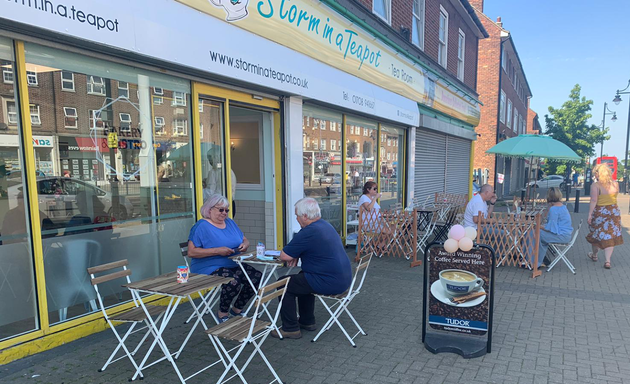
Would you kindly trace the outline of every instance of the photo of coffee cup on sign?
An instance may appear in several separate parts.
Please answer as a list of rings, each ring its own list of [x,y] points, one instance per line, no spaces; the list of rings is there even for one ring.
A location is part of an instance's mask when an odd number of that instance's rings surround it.
[[[432,283],[430,289],[432,296],[439,301],[450,306],[463,307],[471,307],[479,305],[485,301],[487,294],[484,288],[484,280],[474,273],[475,267],[475,259],[471,258],[469,263],[465,264],[470,268],[469,270],[450,268],[440,270],[436,279]],[[438,260],[456,267],[458,264],[450,264],[455,260],[451,260],[448,255],[454,254],[459,250],[467,252],[472,248],[472,240],[477,237],[476,230],[471,227],[464,229],[460,224],[452,227],[449,233],[449,238],[444,245],[444,255]]]

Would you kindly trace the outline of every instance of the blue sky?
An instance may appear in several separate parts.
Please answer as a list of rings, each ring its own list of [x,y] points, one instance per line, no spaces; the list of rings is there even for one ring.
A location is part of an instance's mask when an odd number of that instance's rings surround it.
[[[530,107],[540,115],[540,123],[544,128],[544,115],[548,113],[548,107],[560,108],[567,99],[570,91],[576,83],[582,86],[581,95],[593,101],[590,124],[601,125],[604,102],[608,102],[610,109],[616,112],[618,120],[614,123],[610,121],[610,116],[606,116],[606,124],[610,129],[611,139],[604,143],[604,154],[613,155],[623,161],[624,157],[630,95],[622,95],[622,101],[618,106],[611,102],[616,90],[625,88],[630,78],[630,29],[628,25],[630,18],[630,1],[624,0],[543,0],[485,0],[484,13],[494,21],[500,15],[505,29],[509,30],[515,43],[533,95]],[[596,152],[599,157],[600,147],[598,143]]]

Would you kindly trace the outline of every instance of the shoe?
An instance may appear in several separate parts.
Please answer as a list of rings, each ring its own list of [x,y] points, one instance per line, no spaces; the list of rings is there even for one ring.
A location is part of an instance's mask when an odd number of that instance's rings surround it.
[[[218,323],[220,324],[225,322],[229,320],[229,316],[225,316],[223,317],[219,317],[218,319]]]
[[[316,324],[312,324],[308,325],[300,324],[300,328],[306,331],[313,331],[317,330],[317,326]]]
[[[610,262],[605,262],[604,264],[604,268],[607,269],[611,269],[611,265]]]
[[[301,331],[288,332],[283,330],[281,330],[283,340],[284,339],[300,339],[302,336]],[[270,334],[271,337],[280,339],[280,336],[276,330],[272,330]]]
[[[243,316],[243,313],[242,312],[238,313],[234,312],[232,308],[230,308],[229,312],[229,316],[230,315],[234,317],[239,316]]]
[[[593,252],[588,252],[587,256],[594,262],[597,262],[598,260],[597,254],[593,254]]]

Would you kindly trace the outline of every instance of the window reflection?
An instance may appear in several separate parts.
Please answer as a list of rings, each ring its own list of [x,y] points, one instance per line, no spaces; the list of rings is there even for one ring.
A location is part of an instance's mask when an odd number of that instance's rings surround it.
[[[347,117],[346,140],[347,151],[346,168],[348,175],[349,185],[349,189],[347,197],[348,204],[356,204],[362,194],[363,185],[368,181],[376,181],[376,174],[377,136],[378,132],[376,123],[358,118]],[[379,191],[382,189],[379,184]]]
[[[403,174],[404,166],[403,162],[404,140],[404,130],[399,128],[389,127],[381,124],[381,143],[379,151],[380,176],[379,189],[382,194],[380,204],[383,209],[387,209],[396,204],[403,205]]]

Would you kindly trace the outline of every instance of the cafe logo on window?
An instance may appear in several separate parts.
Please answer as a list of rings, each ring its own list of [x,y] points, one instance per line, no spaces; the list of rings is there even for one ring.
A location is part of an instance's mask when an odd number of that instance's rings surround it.
[[[223,7],[227,15],[226,17],[226,21],[231,22],[237,21],[243,19],[248,16],[248,12],[247,8],[250,0],[209,0],[214,6],[219,7]]]

